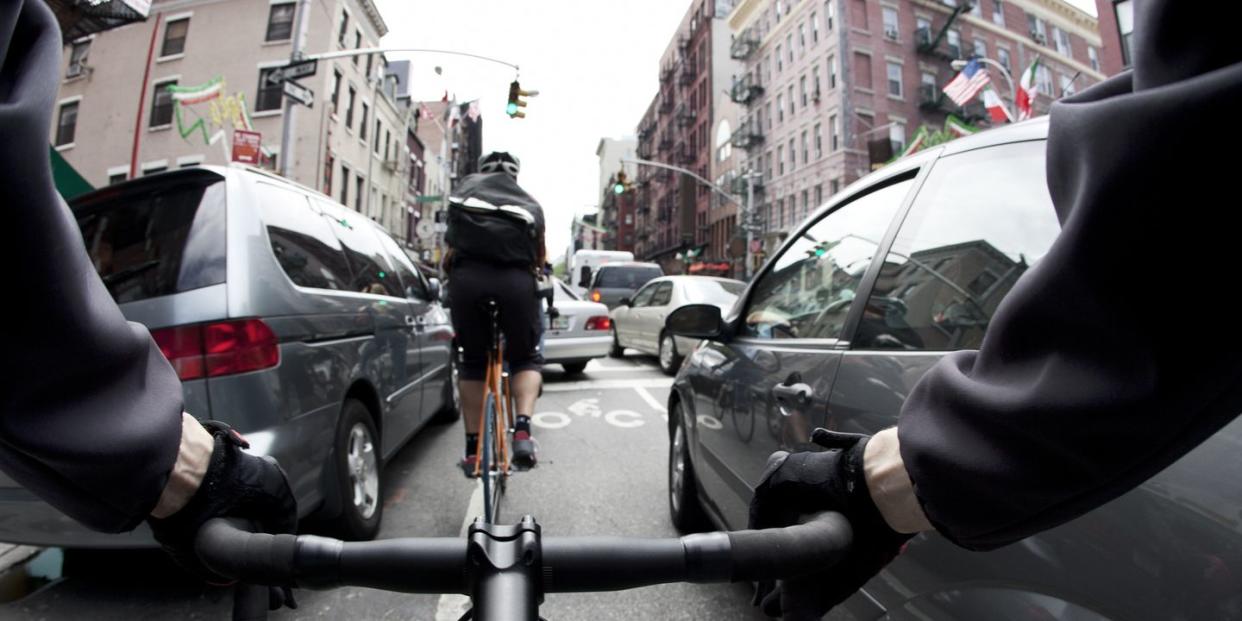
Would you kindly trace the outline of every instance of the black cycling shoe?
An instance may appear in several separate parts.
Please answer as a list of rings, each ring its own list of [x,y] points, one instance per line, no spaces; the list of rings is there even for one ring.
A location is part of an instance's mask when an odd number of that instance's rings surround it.
[[[472,479],[476,478],[476,473],[479,460],[477,455],[470,455],[463,458],[459,463],[459,465],[467,478]]]
[[[537,460],[534,442],[529,432],[520,430],[514,433],[513,440],[513,457],[514,463],[518,468],[527,469],[533,468],[536,464]]]

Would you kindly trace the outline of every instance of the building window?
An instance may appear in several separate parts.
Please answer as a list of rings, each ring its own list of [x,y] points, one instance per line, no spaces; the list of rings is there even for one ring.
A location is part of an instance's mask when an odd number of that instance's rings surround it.
[[[821,205],[823,201],[822,184],[817,184],[814,188],[814,199],[813,208],[817,209]]]
[[[772,101],[769,100],[766,104],[767,110],[766,109],[767,129],[770,130],[774,127],[773,126]]]
[[[839,192],[840,188],[840,179],[833,179],[830,183],[831,194],[834,195]]]
[[[829,55],[827,63],[828,73],[828,89],[835,89],[837,85],[837,63],[834,55]]]
[[[359,134],[360,140],[365,141],[367,138],[367,129],[368,125],[367,121],[369,113],[369,107],[367,103],[362,102],[360,111]]]
[[[340,201],[342,205],[348,206],[349,173],[349,168],[342,162],[341,169],[341,190]]]
[[[949,50],[949,54],[954,58],[962,58],[962,45],[960,32],[956,30],[950,30],[947,34],[947,38]]]
[[[79,108],[79,101],[74,101],[60,105],[55,146],[61,146],[74,143],[75,139],[76,122]]]
[[[778,93],[776,98],[777,118],[777,122],[780,123],[784,121],[784,110],[783,95]]]
[[[838,120],[836,115],[832,115],[829,117],[830,145],[830,151],[835,153],[839,148],[839,129]]]
[[[256,96],[255,101],[255,111],[257,112],[280,109],[282,102],[283,85],[279,84],[273,85],[269,83],[268,77],[276,68],[272,68],[260,69]]]
[[[804,108],[808,106],[809,102],[808,100],[807,79],[805,75],[800,77],[800,86],[801,104]]]
[[[977,38],[973,40],[973,55],[981,59],[983,58],[988,58],[986,41],[982,39]]]
[[[902,65],[894,62],[888,62],[887,67],[888,95],[900,98],[903,95]]]
[[[1005,24],[1003,0],[993,0],[992,22],[1003,27]]]
[[[375,133],[376,139],[374,142],[373,149],[375,154],[380,154],[380,146],[379,137],[382,131],[382,122],[380,118],[376,118],[376,122]]]
[[[905,150],[906,142],[906,135],[904,123],[898,122],[893,122],[889,127],[889,136],[894,155],[898,155]]]
[[[188,32],[189,18],[184,18],[167,22],[165,26],[164,38],[160,54],[161,57],[168,57],[184,53],[186,37]]]
[[[868,30],[869,26],[868,27],[867,5],[865,0],[852,0],[854,22],[856,26],[864,30]]]
[[[796,103],[794,89],[794,87],[791,83],[788,89],[788,93],[789,113],[792,118],[796,110]]]
[[[365,180],[359,175],[355,175],[355,193],[354,198],[356,211],[361,213],[363,209],[363,200],[365,189]]]
[[[1133,61],[1131,49],[1131,36],[1134,28],[1133,5],[1132,0],[1114,0],[1118,30],[1121,40],[1121,45],[1122,59],[1124,66],[1128,67],[1132,65]]]
[[[154,92],[152,100],[152,105],[149,123],[149,127],[153,128],[167,126],[171,124],[173,116],[173,98],[167,87],[176,85],[178,81],[172,80],[158,83],[154,87]]]
[[[871,55],[855,52],[856,82],[858,87],[870,90],[873,86],[871,64]]]
[[[808,133],[805,129],[801,133],[801,143],[803,162],[804,165],[810,161]]]
[[[1038,67],[1036,74],[1037,88],[1038,92],[1051,97],[1053,94],[1051,71],[1046,65],[1041,63]]]
[[[164,172],[168,170],[167,165],[158,165],[156,166],[144,166],[142,169],[142,176],[147,176],[156,174]]]
[[[367,58],[366,69],[366,75],[368,80],[374,77],[373,72],[373,66],[374,54],[369,54],[365,57]]]
[[[1099,71],[1100,69],[1098,50],[1093,46],[1087,46],[1088,54],[1090,65],[1094,71]]]
[[[112,174],[108,176],[108,185],[114,185],[126,181],[128,177],[127,173],[123,172]]]
[[[356,97],[356,91],[354,87],[350,86],[348,89],[348,94],[347,107],[345,115],[345,128],[352,128],[354,109]]]
[[[791,137],[789,141],[789,161],[790,165],[789,169],[791,173],[796,170],[797,162],[797,156],[796,143],[795,139]]]
[[[783,145],[778,145],[776,153],[777,155],[777,173],[779,177],[785,174],[785,164],[784,149]]]
[[[793,36],[792,32],[787,35],[786,44],[787,51],[788,57],[788,61],[791,65],[794,63],[795,57],[794,53]]]
[[[899,36],[898,21],[898,14],[896,8],[887,7],[883,7],[882,12],[884,35],[891,40],[897,40]]]
[[[1073,95],[1076,91],[1073,85],[1073,81],[1071,77],[1064,74],[1060,74],[1060,79],[1061,97],[1067,97]]]
[[[806,32],[805,23],[801,23],[798,28],[799,44],[799,51],[804,53],[806,48]]]
[[[823,154],[822,127],[820,123],[816,123],[814,126],[814,155],[817,160],[821,158]]]
[[[1012,72],[1011,59],[1008,50],[1001,48],[997,48],[997,60],[1006,70]]]
[[[783,69],[783,63],[782,46],[778,43],[776,46],[776,72],[779,74]]]
[[[838,0],[825,0],[825,22],[827,31],[832,31],[834,27],[835,15],[835,4]]]
[[[292,30],[296,9],[296,4],[292,2],[278,4],[271,4],[269,12],[269,18],[266,33],[265,40],[270,42],[288,40],[292,38]]]
[[[348,30],[349,20],[349,14],[343,11],[341,17],[338,33],[338,42],[341,47],[345,47],[346,43],[346,38]]]
[[[342,81],[342,75],[339,71],[334,69],[333,74],[331,102],[331,110],[332,114],[335,114],[338,107],[340,92],[340,88]]]
[[[813,12],[810,17],[812,36],[812,45],[817,44],[819,40],[819,31],[820,33],[818,18],[817,13]]]
[[[1027,13],[1028,28],[1031,39],[1042,45],[1047,45],[1048,41],[1045,32],[1044,20],[1032,14]]]
[[[1054,41],[1057,51],[1061,54],[1067,57],[1072,57],[1072,50],[1069,33],[1054,25],[1052,29]]]
[[[87,60],[91,43],[91,39],[87,39],[73,43],[66,73],[66,77],[71,78],[83,75],[87,68]]]
[[[360,30],[356,30],[355,33],[354,49],[360,49],[362,46],[362,34]],[[360,56],[356,55],[352,56],[352,61],[355,67],[359,66],[358,65]]]
[[[819,67],[816,64],[812,69],[812,77],[813,81],[811,94],[812,100],[818,103],[821,97],[820,80],[820,76],[818,72]]]

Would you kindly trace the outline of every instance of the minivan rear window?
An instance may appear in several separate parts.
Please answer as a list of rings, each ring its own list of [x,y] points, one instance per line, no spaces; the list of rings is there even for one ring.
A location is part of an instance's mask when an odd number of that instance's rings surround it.
[[[259,211],[267,229],[273,253],[282,268],[293,283],[299,286],[335,290],[346,290],[350,288],[352,274],[342,247],[332,232],[329,224],[310,204],[305,196],[297,192],[266,183],[257,183],[256,189]]]
[[[102,280],[117,303],[131,302],[224,283],[226,275],[226,194],[224,181],[218,174],[197,172],[163,176],[157,181],[147,181],[107,188],[84,196],[74,202],[73,209],[89,255]]]
[[[604,266],[599,269],[595,286],[597,288],[618,288],[635,290],[655,278],[664,276],[659,267],[651,266]]]

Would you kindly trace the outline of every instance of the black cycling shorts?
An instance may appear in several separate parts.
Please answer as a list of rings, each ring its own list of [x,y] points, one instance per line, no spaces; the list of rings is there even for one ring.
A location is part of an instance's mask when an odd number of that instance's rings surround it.
[[[500,304],[499,324],[505,340],[504,352],[510,373],[541,369],[544,363],[541,348],[543,328],[540,302],[537,296],[536,280],[529,269],[513,266],[504,266],[469,260],[458,260],[453,266],[447,284],[452,322],[458,343],[464,352],[459,375],[465,380],[485,380],[490,317],[482,304],[487,297],[495,298]]]

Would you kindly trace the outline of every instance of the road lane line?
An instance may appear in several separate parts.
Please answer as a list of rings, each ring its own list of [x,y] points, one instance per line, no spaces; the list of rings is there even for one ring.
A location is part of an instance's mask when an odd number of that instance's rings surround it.
[[[434,621],[458,621],[470,605],[470,597],[460,594],[442,594],[437,603]],[[483,492],[481,479],[476,479],[476,486],[471,495],[459,532],[459,537],[464,538],[475,518],[483,514]]]
[[[670,388],[673,382],[672,378],[651,378],[649,379],[623,380],[617,379],[576,381],[578,382],[552,383],[544,384],[543,388],[544,392],[567,392],[598,389],[618,389],[638,387],[661,388]]]
[[[654,409],[659,412],[667,413],[667,408],[663,405],[643,386],[634,386],[634,389],[645,402]]]

